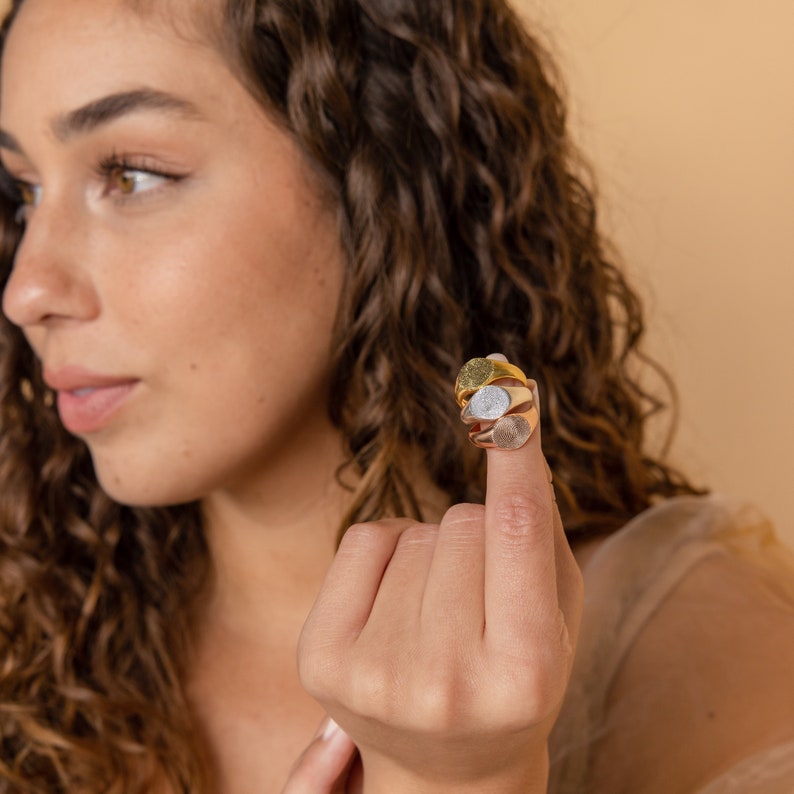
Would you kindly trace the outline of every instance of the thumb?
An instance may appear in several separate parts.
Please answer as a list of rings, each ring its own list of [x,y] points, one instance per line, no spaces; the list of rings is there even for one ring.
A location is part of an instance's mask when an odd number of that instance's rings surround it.
[[[346,783],[348,775],[356,756],[356,748],[353,742],[332,719],[328,718],[293,767],[282,794],[341,794],[346,791]]]

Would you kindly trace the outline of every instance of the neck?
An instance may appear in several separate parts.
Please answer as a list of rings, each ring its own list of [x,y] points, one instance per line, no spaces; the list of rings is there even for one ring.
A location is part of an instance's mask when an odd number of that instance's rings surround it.
[[[248,634],[278,631],[279,625],[305,619],[334,555],[339,525],[350,494],[337,483],[335,473],[343,458],[339,436],[324,419],[305,431],[302,438],[294,437],[266,462],[235,482],[234,486],[213,492],[203,502],[204,521],[211,562],[211,576],[204,603],[205,619]]]

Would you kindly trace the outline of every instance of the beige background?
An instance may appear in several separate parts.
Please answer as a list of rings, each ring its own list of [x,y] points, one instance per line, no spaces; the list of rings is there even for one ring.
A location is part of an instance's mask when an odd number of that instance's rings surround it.
[[[774,519],[782,534],[794,544],[794,523],[789,508],[794,470],[793,372],[790,351],[794,337],[791,305],[794,297],[794,4],[786,0],[759,0],[751,6],[743,0],[513,0],[554,47],[568,78],[576,136],[598,169],[607,229],[622,251],[649,303],[651,326],[650,347],[676,378],[681,396],[681,418],[672,458],[700,481],[757,502]]]
[[[794,282],[794,3],[781,0],[609,0],[513,0],[557,52],[567,78],[575,133],[597,170],[606,216],[605,225],[648,300],[651,328],[649,347],[675,377],[681,397],[681,416],[672,459],[705,484],[757,502],[775,521],[781,534],[794,544],[794,521],[791,514],[794,468],[794,369],[792,365]]]

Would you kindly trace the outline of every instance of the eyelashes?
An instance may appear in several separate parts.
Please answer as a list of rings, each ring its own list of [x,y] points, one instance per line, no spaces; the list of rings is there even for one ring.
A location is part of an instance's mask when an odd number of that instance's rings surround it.
[[[10,204],[13,210],[13,217],[16,224],[24,225],[28,208],[37,204],[40,197],[40,188],[25,181],[16,179],[4,168],[0,166],[0,193],[5,200],[5,204]]]
[[[163,167],[150,158],[144,156],[119,154],[113,151],[110,155],[101,158],[93,170],[95,176],[101,184],[101,196],[112,200],[119,205],[140,201],[158,194],[164,189],[185,179],[188,174]],[[15,177],[4,167],[0,166],[0,193],[12,207],[15,221],[23,226],[27,222],[29,214],[41,201],[43,190],[42,185]]]
[[[118,197],[133,197],[152,192],[171,183],[176,183],[185,178],[185,174],[175,172],[158,165],[146,157],[119,155],[114,153],[100,161],[97,172],[104,181],[108,195],[114,195]]]

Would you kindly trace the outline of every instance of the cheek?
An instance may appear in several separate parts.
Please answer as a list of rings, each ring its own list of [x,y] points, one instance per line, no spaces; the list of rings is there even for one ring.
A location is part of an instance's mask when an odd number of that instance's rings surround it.
[[[192,205],[182,218],[161,218],[143,234],[116,249],[121,256],[107,272],[108,303],[117,309],[109,327],[117,350],[133,349],[146,383],[146,395],[114,433],[92,443],[92,453],[102,485],[116,500],[137,504],[160,504],[199,498],[214,488],[280,454],[292,429],[309,417],[324,417],[331,335],[343,272],[343,258],[334,216],[314,204],[286,193],[282,207],[270,205],[251,212],[251,201],[222,204],[225,208]]]
[[[120,299],[136,293],[139,308],[151,307],[150,315],[176,317],[211,331],[228,330],[227,323],[238,325],[243,316],[259,317],[264,324],[279,325],[292,318],[294,325],[304,313],[313,324],[326,325],[335,313],[343,271],[341,248],[336,223],[329,211],[292,198],[287,198],[281,208],[270,202],[252,211],[253,200],[208,207],[193,207],[129,244],[125,268],[126,278],[116,279]]]

